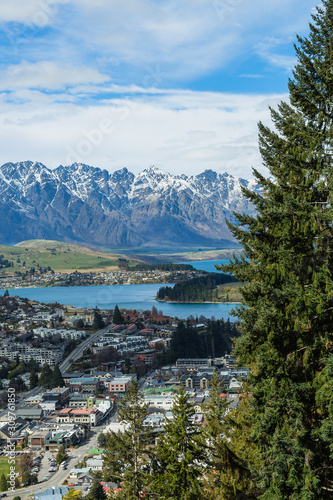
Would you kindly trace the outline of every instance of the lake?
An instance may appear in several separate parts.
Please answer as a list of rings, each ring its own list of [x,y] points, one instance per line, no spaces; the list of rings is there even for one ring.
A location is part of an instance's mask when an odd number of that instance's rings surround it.
[[[139,285],[115,285],[93,286],[59,287],[46,287],[14,289],[9,290],[9,295],[15,295],[37,301],[47,303],[57,302],[64,305],[71,305],[75,307],[83,307],[92,308],[97,307],[101,309],[113,309],[116,304],[121,308],[133,309],[150,310],[154,306],[164,314],[180,318],[188,318],[191,314],[195,317],[200,315],[210,318],[213,316],[217,319],[223,318],[226,320],[230,315],[230,310],[236,306],[233,304],[224,304],[220,303],[188,304],[157,302],[155,299],[157,291],[163,284],[141,284]],[[0,290],[0,295],[4,294],[5,290]]]
[[[227,264],[229,263],[229,259],[225,259],[227,260],[219,260],[214,261],[210,260],[206,261],[195,261],[183,262],[180,264],[188,264],[192,265],[195,269],[200,270],[202,270],[208,272],[222,272],[215,269],[214,264],[218,265],[223,264]]]

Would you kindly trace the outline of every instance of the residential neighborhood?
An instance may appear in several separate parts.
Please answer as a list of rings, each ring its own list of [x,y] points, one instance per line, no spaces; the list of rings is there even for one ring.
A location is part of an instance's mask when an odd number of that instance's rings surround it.
[[[35,484],[46,483],[45,496],[41,487],[34,500],[42,500],[48,496],[61,500],[68,486],[88,492],[97,472],[103,472],[103,447],[98,448],[97,437],[122,428],[123,424],[118,421],[117,408],[130,389],[132,381],[136,381],[148,411],[144,423],[157,438],[163,431],[165,424],[173,418],[172,407],[180,387],[184,388],[194,409],[193,422],[199,426],[205,425],[204,406],[208,399],[213,372],[218,373],[227,403],[227,413],[237,406],[247,370],[235,367],[235,359],[229,353],[219,357],[181,357],[168,364],[163,363],[170,355],[173,338],[181,322],[156,311],[110,310],[85,309],[57,304],[44,304],[6,294],[0,300],[0,369],[2,373],[2,391],[0,395],[0,454],[6,459],[14,442],[17,465],[25,454],[34,459],[48,455],[52,461],[62,448],[70,455],[81,457],[77,466],[70,467],[54,465],[45,471],[45,458],[34,465],[23,483],[19,464],[17,474],[17,484],[21,498],[33,489]],[[15,419],[9,417],[9,391],[15,391]],[[102,481],[105,492],[117,491],[119,484]],[[204,322],[192,326],[204,332],[207,326]],[[55,482],[50,490],[49,479]]]

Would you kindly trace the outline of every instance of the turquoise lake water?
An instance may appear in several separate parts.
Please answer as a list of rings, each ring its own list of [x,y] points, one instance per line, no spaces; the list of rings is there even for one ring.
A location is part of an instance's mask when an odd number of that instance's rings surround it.
[[[101,309],[113,309],[116,304],[121,308],[128,308],[140,310],[150,310],[154,306],[164,314],[180,318],[188,318],[191,314],[195,317],[201,315],[207,318],[215,317],[215,319],[228,318],[232,309],[237,306],[234,304],[225,304],[219,303],[205,304],[173,304],[161,302],[157,302],[155,299],[157,291],[164,284],[142,284],[138,285],[114,285],[96,286],[52,287],[26,288],[9,290],[9,295],[15,295],[37,301],[47,303],[57,302],[64,305],[71,305],[75,307],[83,307],[92,308],[97,307]],[[227,263],[229,261],[202,261],[200,262],[189,262],[197,269],[202,269],[208,271],[216,271],[213,264]],[[0,290],[0,295],[4,294],[5,290]]]

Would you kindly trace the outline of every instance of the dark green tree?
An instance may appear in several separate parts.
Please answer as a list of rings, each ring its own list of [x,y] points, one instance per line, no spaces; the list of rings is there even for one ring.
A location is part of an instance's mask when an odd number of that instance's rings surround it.
[[[333,347],[333,209],[332,156],[333,146],[333,0],[324,0],[313,17],[308,38],[299,38],[296,50],[298,61],[289,84],[290,104],[283,102],[271,114],[275,127],[274,131],[259,123],[260,148],[263,160],[271,175],[266,178],[255,170],[254,175],[262,189],[261,195],[243,190],[246,198],[252,202],[258,212],[256,217],[237,214],[238,225],[229,225],[233,234],[243,246],[244,256],[223,267],[224,271],[233,272],[238,279],[247,283],[242,292],[245,307],[239,308],[242,336],[237,340],[235,352],[241,364],[246,364],[251,370],[248,410],[253,442],[257,449],[258,463],[252,463],[254,480],[261,489],[261,499],[330,499],[333,493],[333,452],[332,448],[333,426],[331,397],[323,397],[331,383]]]
[[[33,370],[30,374],[29,380],[30,382],[30,389],[32,389],[36,387],[38,383],[38,374]]]
[[[39,380],[39,385],[46,388],[49,388],[51,384],[52,376],[53,373],[49,365],[48,364],[44,364],[42,370]]]
[[[105,324],[101,315],[98,309],[96,308],[94,311],[94,318],[93,323],[92,325],[93,329],[99,330],[103,328],[104,328]]]
[[[116,497],[125,500],[136,500],[144,497],[146,491],[149,483],[148,465],[149,461],[149,452],[148,445],[151,439],[149,430],[145,427],[143,422],[147,415],[148,406],[144,404],[143,397],[140,395],[137,382],[131,381],[129,388],[119,405],[118,412],[118,420],[126,425],[126,429],[122,432],[115,433],[111,432],[107,434],[105,452],[104,450],[105,479],[119,483],[123,481],[123,485],[121,491]]]
[[[86,497],[89,500],[106,500],[107,496],[98,478],[95,478],[89,493]]]
[[[3,472],[0,477],[0,491],[2,491],[3,492],[8,490],[8,483],[6,478]]]
[[[205,424],[203,433],[206,443],[206,449],[207,457],[206,459],[207,469],[204,476],[201,498],[209,500],[231,500],[239,498],[242,492],[251,490],[251,485],[249,484],[250,472],[245,461],[231,448],[230,443],[232,443],[230,436],[233,431],[233,426],[227,416],[229,403],[228,398],[220,395],[223,393],[223,384],[219,379],[216,371],[214,371],[211,384],[208,401],[204,406]]]
[[[65,384],[60,370],[59,365],[55,365],[53,371],[50,383],[50,388],[63,387]]]
[[[118,324],[120,325],[124,323],[124,319],[121,314],[119,308],[117,304],[114,309],[113,318],[113,323]]]
[[[104,447],[106,444],[106,437],[105,433],[101,432],[101,434],[100,432],[97,438],[97,445],[100,447]]]
[[[60,445],[58,449],[58,452],[56,456],[56,462],[57,464],[61,464],[65,459],[66,461],[67,455],[65,449],[63,445]]]
[[[184,388],[182,386],[175,398],[172,407],[172,420],[168,420],[164,427],[164,434],[159,440],[157,445],[155,469],[153,473],[153,482],[151,488],[158,498],[165,499],[176,498],[180,500],[196,500],[201,497],[201,479],[203,472],[203,461],[205,458],[205,446],[202,436],[201,429],[194,423],[193,418],[195,412],[193,404],[189,401],[189,397]]]

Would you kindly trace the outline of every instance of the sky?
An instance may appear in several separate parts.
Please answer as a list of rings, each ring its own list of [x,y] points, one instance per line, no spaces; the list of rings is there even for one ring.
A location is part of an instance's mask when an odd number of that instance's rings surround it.
[[[79,162],[112,171],[125,167],[137,174],[152,164],[172,174],[196,175],[208,169],[245,178],[252,178],[252,167],[266,173],[259,154],[257,123],[261,121],[271,126],[269,106],[276,107],[280,101],[288,99],[288,79],[296,62],[294,48],[296,34],[306,37],[311,16],[319,2],[312,0],[170,0],[24,0],[0,0],[0,163],[31,160],[41,162],[50,168]]]

